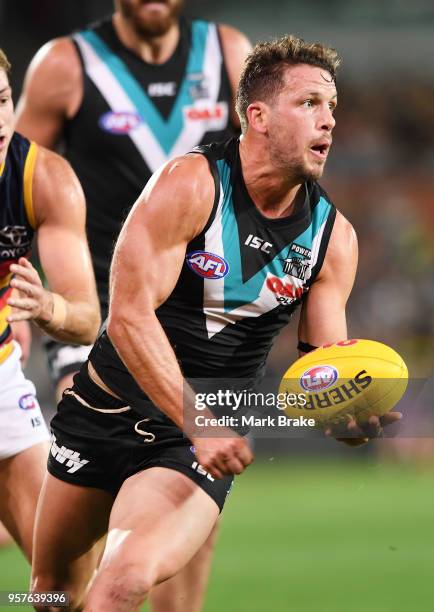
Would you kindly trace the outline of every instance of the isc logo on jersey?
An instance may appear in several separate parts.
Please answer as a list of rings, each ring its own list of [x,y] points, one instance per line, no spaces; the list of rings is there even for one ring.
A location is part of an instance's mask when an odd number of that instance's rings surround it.
[[[224,258],[212,253],[204,251],[194,251],[186,255],[186,261],[188,266],[193,272],[202,277],[208,279],[220,279],[226,276],[229,271],[229,265]]]
[[[100,117],[98,124],[104,130],[115,135],[124,135],[128,134],[138,126],[142,122],[138,113],[130,112],[119,112],[109,111]]]
[[[300,383],[303,389],[309,392],[316,392],[324,390],[332,386],[338,378],[338,370],[332,366],[326,365],[311,367],[303,373],[300,379]]]

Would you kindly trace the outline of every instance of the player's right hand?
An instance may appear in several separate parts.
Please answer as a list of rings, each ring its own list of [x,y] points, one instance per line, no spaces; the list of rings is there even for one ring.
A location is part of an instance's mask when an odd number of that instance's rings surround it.
[[[402,413],[398,412],[390,412],[380,416],[372,415],[366,423],[360,423],[353,417],[349,417],[348,421],[345,425],[330,427],[325,430],[326,437],[333,437],[338,441],[343,442],[349,446],[359,446],[366,443],[372,439],[382,437],[383,433],[383,428],[396,422],[402,418]]]
[[[220,479],[226,475],[241,474],[244,470],[253,460],[253,454],[247,440],[241,437],[228,429],[228,437],[196,437],[192,439],[196,450],[196,455],[199,462],[205,470],[215,478]]]
[[[7,300],[7,304],[12,307],[12,311],[7,319],[9,323],[33,319],[37,323],[49,323],[53,314],[53,295],[43,287],[41,279],[38,272],[26,258],[22,257],[18,261],[10,266],[10,270],[14,275],[10,282],[10,286],[17,290],[12,297]]]

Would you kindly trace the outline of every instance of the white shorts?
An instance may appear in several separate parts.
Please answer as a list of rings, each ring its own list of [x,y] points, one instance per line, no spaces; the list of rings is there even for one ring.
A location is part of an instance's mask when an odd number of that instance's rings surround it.
[[[47,441],[50,437],[37,400],[35,388],[32,382],[26,379],[22,370],[20,361],[21,349],[18,344],[14,341],[14,350],[4,362],[0,364],[0,460],[13,456],[40,442]]]

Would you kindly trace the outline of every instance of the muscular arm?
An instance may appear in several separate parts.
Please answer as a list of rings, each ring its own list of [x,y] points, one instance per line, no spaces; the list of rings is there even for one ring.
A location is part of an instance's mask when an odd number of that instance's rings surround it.
[[[179,427],[183,428],[183,377],[173,350],[155,314],[155,310],[168,298],[176,284],[184,261],[187,243],[204,228],[212,208],[214,196],[214,186],[207,162],[202,156],[191,155],[180,158],[167,164],[158,176],[152,179],[133,208],[121,232],[115,249],[111,271],[111,297],[108,333],[123,361],[140,386],[149,396]]]
[[[231,111],[231,120],[233,127],[240,130],[240,122],[237,114],[235,110],[235,98],[239,80],[244,66],[245,59],[252,49],[252,47],[246,36],[236,29],[227,25],[220,25],[219,29],[222,45],[225,63],[230,81],[233,101]]]
[[[58,340],[80,344],[89,344],[94,341],[100,322],[99,307],[93,271],[85,233],[85,202],[83,193],[77,178],[67,162],[55,153],[41,148],[38,152],[34,174],[32,196],[40,260],[49,285],[50,291],[43,289],[37,272],[29,262],[23,258],[10,269],[16,275],[10,284],[21,292],[21,298],[14,297],[9,303],[15,308],[10,320],[33,319],[43,329]],[[56,312],[56,300],[62,309],[58,328],[53,327],[53,316]],[[55,298],[52,293],[57,294],[61,298]]]
[[[314,346],[319,346],[347,339],[347,331],[345,311],[347,301],[353,286],[356,270],[358,253],[356,236],[351,224],[338,212],[322,270],[313,284],[303,305],[299,327],[299,339]],[[351,419],[344,427],[331,427],[326,431],[326,435],[330,435],[352,446],[357,446],[366,442],[371,438],[380,435],[382,427],[394,422],[401,417],[400,413],[392,412],[380,417],[372,416],[367,424],[358,424],[355,419]]]
[[[356,233],[350,223],[338,211],[323,266],[304,301],[300,317],[299,330],[299,339],[314,346],[320,346],[324,344],[333,343],[347,338],[347,330],[345,310],[347,301],[353,286],[357,265],[358,253]]]
[[[71,40],[66,38],[61,38],[48,43],[41,48],[35,56],[29,67],[24,81],[23,90],[16,111],[16,130],[31,140],[49,148],[54,148],[61,136],[65,120],[74,116],[80,105],[82,97],[82,71],[78,54]]]
[[[184,399],[189,402],[188,390],[175,354],[154,311],[170,296],[176,284],[184,261],[187,243],[202,231],[211,213],[215,193],[213,181],[205,158],[197,155],[187,155],[170,162],[151,180],[134,206],[121,232],[114,254],[111,272],[111,297],[107,332],[124,363],[140,386],[160,409],[181,428],[189,434],[196,447],[198,459],[205,469],[217,478],[229,473],[241,473],[253,458],[245,441],[229,431],[226,438],[218,437],[214,438],[194,437],[184,418]]]

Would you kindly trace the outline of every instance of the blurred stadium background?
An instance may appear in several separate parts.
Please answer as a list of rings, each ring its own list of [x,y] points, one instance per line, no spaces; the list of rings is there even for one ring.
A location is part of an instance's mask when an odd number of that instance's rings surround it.
[[[238,26],[254,42],[290,32],[309,40],[319,40],[337,48],[345,60],[338,80],[339,102],[333,148],[322,183],[338,207],[354,224],[360,240],[360,263],[356,286],[348,306],[349,336],[373,338],[390,344],[404,356],[412,378],[424,380],[432,377],[434,358],[434,170],[434,80],[432,62],[434,54],[434,4],[429,0],[362,0],[354,4],[341,0],[269,1],[186,0],[186,13]],[[239,480],[227,504],[205,612],[258,612],[262,610],[306,612],[427,612],[434,607],[434,587],[431,576],[434,563],[433,509],[434,445],[431,440],[432,424],[431,413],[425,414],[418,430],[411,413],[418,400],[407,402],[408,415],[397,439],[379,441],[356,451],[322,439],[257,440],[257,461]],[[26,64],[43,42],[111,12],[112,0],[0,0],[0,45],[12,59],[14,94],[18,99]],[[0,551],[0,590],[26,589],[28,570],[17,550]],[[47,414],[53,409],[53,394],[37,332],[27,375],[34,381]],[[269,374],[279,377],[296,357],[296,321],[282,334],[271,356]],[[424,383],[424,402],[431,412],[434,404],[434,384]]]

